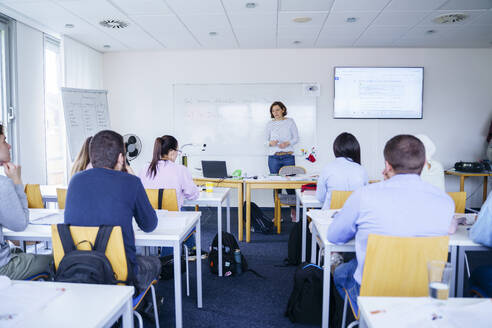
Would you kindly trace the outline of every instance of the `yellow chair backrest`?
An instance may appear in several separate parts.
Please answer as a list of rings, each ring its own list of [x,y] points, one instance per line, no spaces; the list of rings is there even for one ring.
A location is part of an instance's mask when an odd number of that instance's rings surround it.
[[[126,281],[128,276],[128,267],[124,245],[121,228],[120,226],[114,226],[108,242],[105,254],[111,264],[117,280]],[[70,226],[71,235],[78,250],[90,250],[90,245],[86,242],[80,243],[83,241],[89,241],[94,245],[99,227]],[[65,254],[58,232],[58,229],[57,225],[51,225],[52,233],[52,245],[55,268],[55,270],[58,269],[59,264]]]
[[[330,209],[341,209],[348,198],[352,193],[352,191],[341,191],[335,190],[331,192],[331,196]]]
[[[163,194],[162,209],[170,211],[179,211],[177,199],[176,190],[174,189],[164,189]],[[146,189],[147,195],[151,204],[154,209],[158,209],[158,195],[159,189]]]
[[[427,262],[432,260],[447,261],[448,251],[449,236],[427,237],[403,237],[385,236],[370,234],[368,238],[364,268],[360,292],[360,296],[388,296],[415,297],[428,296],[428,276]]]
[[[57,195],[58,207],[60,209],[65,209],[65,204],[67,192],[67,189],[63,188],[57,188],[56,191]]]
[[[24,190],[26,194],[28,203],[28,208],[44,208],[44,204],[41,193],[39,184],[26,184]]]
[[[455,213],[465,213],[466,197],[466,192],[448,192],[448,195],[453,199],[455,206]]]

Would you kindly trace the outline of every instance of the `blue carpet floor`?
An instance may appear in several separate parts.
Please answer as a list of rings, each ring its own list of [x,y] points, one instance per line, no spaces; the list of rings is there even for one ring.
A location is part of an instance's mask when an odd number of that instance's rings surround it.
[[[203,309],[198,309],[196,304],[196,267],[194,263],[190,266],[190,296],[186,297],[186,283],[184,273],[182,282],[183,292],[183,327],[247,327],[251,328],[298,327],[308,327],[300,324],[292,324],[284,314],[289,297],[293,287],[294,266],[286,267],[279,267],[287,256],[287,241],[292,224],[290,220],[290,209],[286,208],[283,213],[284,220],[281,234],[266,235],[252,232],[251,243],[239,242],[242,253],[246,258],[250,267],[267,278],[262,279],[249,272],[239,276],[220,278],[209,271],[208,260],[202,260],[203,282]],[[160,282],[157,289],[159,294],[164,297],[164,303],[160,308],[160,319],[161,327],[175,327],[174,298],[174,280]],[[202,208],[202,248],[207,251],[217,231],[217,210]],[[231,209],[231,231],[237,239],[237,209]],[[264,214],[273,218],[273,210],[266,210]],[[151,322],[146,322],[145,327],[153,327]],[[225,218],[225,210],[222,217]]]

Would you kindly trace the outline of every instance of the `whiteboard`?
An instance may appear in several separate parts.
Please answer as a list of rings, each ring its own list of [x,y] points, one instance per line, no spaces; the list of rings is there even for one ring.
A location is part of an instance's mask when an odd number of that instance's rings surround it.
[[[87,137],[94,136],[97,132],[110,128],[107,95],[107,91],[103,90],[94,90],[67,88],[61,88],[67,135],[69,150],[72,161],[74,161],[82,146]]]
[[[202,153],[200,148],[186,149],[187,154],[214,156],[268,156],[268,150],[266,130],[267,123],[271,120],[269,109],[271,104],[275,101],[281,101],[286,105],[288,113],[287,117],[293,118],[299,130],[299,143],[295,145],[296,155],[301,148],[310,149],[316,145],[316,109],[318,89],[312,87],[315,83],[257,83],[253,84],[174,84],[174,120],[175,134],[181,145],[189,143],[206,144],[206,154]]]

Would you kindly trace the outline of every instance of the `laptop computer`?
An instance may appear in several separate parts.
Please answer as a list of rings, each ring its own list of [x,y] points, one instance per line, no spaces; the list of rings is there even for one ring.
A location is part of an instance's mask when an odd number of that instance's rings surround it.
[[[227,174],[226,162],[224,161],[201,161],[202,165],[203,176],[206,178],[231,178]]]

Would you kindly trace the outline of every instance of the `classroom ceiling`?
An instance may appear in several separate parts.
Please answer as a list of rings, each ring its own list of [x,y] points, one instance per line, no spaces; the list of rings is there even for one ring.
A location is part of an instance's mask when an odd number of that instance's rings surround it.
[[[29,19],[55,32],[69,36],[100,51],[114,51],[170,49],[296,48],[368,47],[492,47],[492,0],[0,0],[0,11],[13,12]],[[118,20],[129,25],[124,28],[107,28],[99,23],[104,20]],[[458,20],[457,22],[440,24],[435,22],[436,17],[449,14],[442,20]]]

